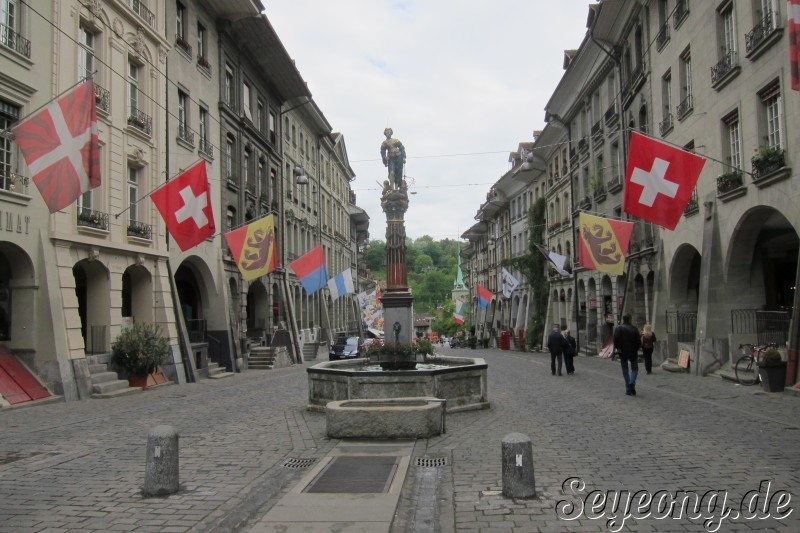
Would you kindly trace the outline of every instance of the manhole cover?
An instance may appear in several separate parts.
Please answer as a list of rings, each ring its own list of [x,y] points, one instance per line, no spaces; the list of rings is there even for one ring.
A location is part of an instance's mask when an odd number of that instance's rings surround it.
[[[398,458],[393,456],[340,456],[334,458],[318,476],[303,491],[309,493],[387,493],[397,467]]]
[[[417,467],[439,467],[446,466],[446,458],[442,457],[437,458],[417,458],[415,463]]]
[[[305,468],[315,463],[315,459],[289,458],[287,458],[282,464],[283,467],[290,468]]]

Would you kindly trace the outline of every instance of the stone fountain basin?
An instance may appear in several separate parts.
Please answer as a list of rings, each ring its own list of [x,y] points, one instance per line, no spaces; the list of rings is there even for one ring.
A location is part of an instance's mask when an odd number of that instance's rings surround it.
[[[443,402],[435,398],[394,398],[388,399],[354,400],[334,401],[328,403],[325,410],[327,435],[332,438],[364,438],[387,439],[426,438],[438,435],[443,432],[444,421],[443,412]]]
[[[488,364],[481,358],[437,356],[429,360],[442,368],[406,370],[363,370],[369,363],[367,359],[321,362],[307,369],[309,394],[308,409],[323,412],[327,404],[332,401],[404,398],[435,398],[447,400],[446,411],[451,412],[485,409],[489,408],[487,385]]]

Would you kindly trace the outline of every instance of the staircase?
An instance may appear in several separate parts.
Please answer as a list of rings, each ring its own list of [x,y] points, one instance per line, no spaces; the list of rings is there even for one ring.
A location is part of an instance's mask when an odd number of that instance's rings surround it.
[[[275,364],[275,349],[270,347],[259,347],[252,347],[251,349],[248,361],[248,369],[260,370],[267,369],[273,369]]]
[[[303,347],[303,355],[304,361],[309,361],[317,359],[318,348],[319,344],[318,342],[306,342]]]
[[[234,375],[233,373],[228,371],[224,368],[220,367],[218,363],[209,361],[207,368],[208,379],[219,379],[229,377]]]
[[[669,358],[661,364],[661,367],[664,371],[676,373],[682,373],[687,372],[685,368],[680,367],[676,358]]]
[[[92,385],[92,398],[105,399],[140,393],[144,390],[139,387],[130,387],[127,380],[120,380],[116,372],[109,371],[108,366],[111,357],[110,353],[87,356],[87,361],[89,365],[90,378]]]

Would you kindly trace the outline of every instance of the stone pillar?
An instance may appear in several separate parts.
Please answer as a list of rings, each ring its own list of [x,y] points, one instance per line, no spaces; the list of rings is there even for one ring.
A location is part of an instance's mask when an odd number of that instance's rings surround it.
[[[535,488],[534,468],[532,457],[532,444],[529,437],[520,433],[510,433],[502,439],[502,492],[505,497],[514,498],[531,498],[536,495]]]
[[[179,437],[176,429],[167,425],[160,425],[153,428],[148,435],[146,454],[146,465],[144,493],[151,496],[172,494],[178,491],[179,485],[179,458],[178,441]]]

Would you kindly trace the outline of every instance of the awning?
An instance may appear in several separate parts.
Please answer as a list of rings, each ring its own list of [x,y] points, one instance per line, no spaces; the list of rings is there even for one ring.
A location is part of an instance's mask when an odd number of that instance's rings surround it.
[[[367,328],[367,335],[373,338],[384,338],[384,332],[380,330],[372,328]]]

